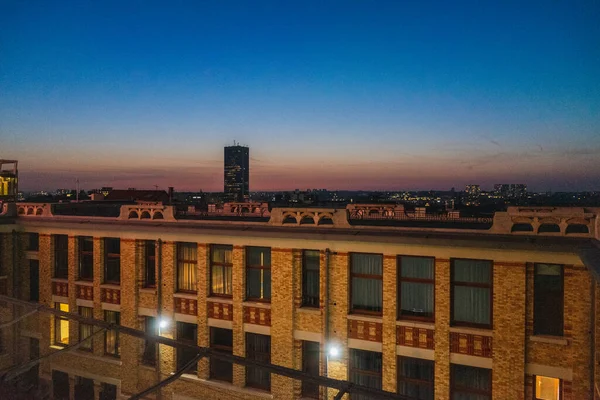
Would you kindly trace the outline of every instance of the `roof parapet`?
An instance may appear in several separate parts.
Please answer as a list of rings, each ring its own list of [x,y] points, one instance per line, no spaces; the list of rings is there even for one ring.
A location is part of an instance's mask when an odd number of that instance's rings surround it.
[[[159,202],[155,203],[147,202],[139,202],[138,204],[132,205],[122,205],[120,209],[120,214],[118,218],[120,220],[155,220],[176,221],[174,210],[174,206],[166,206]]]
[[[271,217],[269,221],[269,225],[295,225],[318,226],[322,226],[340,228],[349,228],[348,214],[346,209],[314,208],[275,208],[271,210]]]

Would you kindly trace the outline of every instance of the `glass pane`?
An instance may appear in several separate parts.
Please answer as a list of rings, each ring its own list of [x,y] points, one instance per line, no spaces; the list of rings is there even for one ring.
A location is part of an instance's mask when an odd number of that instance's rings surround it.
[[[311,250],[306,250],[303,252],[304,258],[303,260],[304,264],[304,268],[307,270],[319,270],[320,264],[320,253],[319,251]]]
[[[490,324],[490,289],[484,288],[469,287],[456,285],[454,288],[454,321],[465,322],[480,324]]]
[[[560,390],[560,381],[559,379],[540,376],[536,376],[536,388],[535,386],[536,394],[536,399],[543,400],[559,400]]]
[[[212,246],[211,250],[211,259],[213,262],[224,263],[232,263],[232,246]]]
[[[254,266],[271,266],[271,248],[255,247],[248,247],[246,252],[247,256],[247,265]]]
[[[562,265],[548,264],[536,264],[536,272],[535,270],[536,275],[544,275],[557,276],[561,276],[562,269]]]
[[[401,273],[401,277],[411,278],[428,279],[434,279],[434,258],[417,257],[403,256],[400,259]]]
[[[401,314],[405,315],[429,317],[433,315],[434,307],[434,288],[433,284],[426,283],[406,282],[401,282],[400,289],[400,300]]]
[[[484,283],[491,284],[491,278],[492,264],[490,261],[482,260],[471,260],[457,259],[453,261],[453,275],[454,281],[461,282]]]
[[[382,261],[382,256],[374,254],[352,253],[351,258],[352,273],[361,274],[382,275],[382,270],[383,266]]]
[[[378,279],[354,278],[352,280],[352,309],[359,309],[369,311],[382,311],[382,280]]]

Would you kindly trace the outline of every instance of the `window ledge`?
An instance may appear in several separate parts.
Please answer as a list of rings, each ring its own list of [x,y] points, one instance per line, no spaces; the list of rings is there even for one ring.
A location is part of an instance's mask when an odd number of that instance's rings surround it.
[[[271,309],[271,304],[269,303],[258,302],[252,301],[245,301],[241,304],[245,307],[253,307],[260,308]]]
[[[378,323],[382,323],[383,320],[382,317],[376,316],[372,316],[360,314],[348,314],[346,319],[353,320],[358,320],[374,322]]]
[[[305,307],[300,307],[296,309],[297,312],[315,315],[321,315],[321,309],[317,308]]]
[[[56,345],[54,344],[49,346],[51,349],[62,350],[68,345]]]
[[[157,289],[155,288],[145,288],[143,287],[139,289],[140,294],[141,293],[151,294],[155,294],[157,293]]]
[[[139,366],[142,370],[143,369],[156,372],[156,368],[157,367],[148,365],[142,364],[140,362]]]
[[[220,303],[227,304],[233,304],[233,300],[232,298],[220,297],[214,296],[210,296],[205,300],[208,302]]]
[[[261,390],[248,387],[239,387],[227,382],[215,380],[208,380],[199,378],[197,375],[188,374],[184,374],[180,377],[185,380],[193,381],[201,383],[207,386],[225,390],[235,392],[242,394],[251,395],[254,397],[261,397],[267,399],[272,399],[273,395],[270,393]]]
[[[396,321],[396,326],[404,326],[416,328],[420,328],[434,330],[435,328],[435,323],[431,322],[424,322],[409,320],[400,320]]]
[[[120,284],[105,283],[101,283],[103,284],[100,284],[100,288],[105,289],[112,289],[121,290],[121,288]]]
[[[534,335],[529,337],[529,341],[542,343],[553,344],[559,345],[566,346],[569,344],[567,339],[563,337],[557,336],[538,335]]]
[[[183,298],[193,300],[197,300],[198,298],[198,297],[197,293],[189,293],[177,292],[173,294],[174,299],[175,298]]]
[[[478,335],[485,336],[492,336],[493,334],[493,330],[491,329],[474,328],[464,327],[450,327],[449,330],[450,332],[468,334]]]
[[[68,278],[51,278],[51,281],[54,282],[68,283]]]
[[[75,283],[75,285],[84,286],[88,286],[93,287],[94,284],[93,281],[81,280],[77,280],[73,283]]]

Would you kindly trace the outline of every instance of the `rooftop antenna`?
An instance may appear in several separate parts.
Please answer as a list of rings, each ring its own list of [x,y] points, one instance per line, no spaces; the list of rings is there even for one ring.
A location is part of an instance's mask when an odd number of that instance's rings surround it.
[[[76,182],[76,201],[78,204],[79,200],[79,180],[77,177]]]
[[[158,185],[154,185],[156,191],[157,189],[158,191]]]

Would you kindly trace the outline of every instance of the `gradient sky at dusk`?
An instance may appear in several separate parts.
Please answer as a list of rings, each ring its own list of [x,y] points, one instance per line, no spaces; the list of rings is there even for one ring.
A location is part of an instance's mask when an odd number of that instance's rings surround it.
[[[22,190],[74,187],[77,177],[85,190],[103,186],[144,188],[174,186],[178,190],[220,191],[223,187],[223,146],[236,140],[251,147],[251,190],[310,188],[347,189],[447,189],[477,182],[488,188],[495,183],[527,183],[532,190],[600,190],[600,1],[409,2],[405,1],[215,1],[211,2],[97,1],[38,1],[4,0],[0,4],[0,158],[19,159]]]

